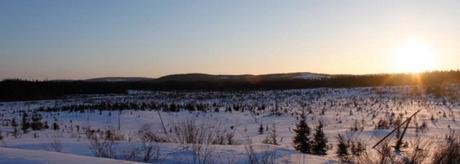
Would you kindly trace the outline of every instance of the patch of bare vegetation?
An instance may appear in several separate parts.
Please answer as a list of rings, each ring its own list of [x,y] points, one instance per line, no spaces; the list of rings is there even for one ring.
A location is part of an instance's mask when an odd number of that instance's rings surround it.
[[[444,142],[438,146],[433,156],[432,162],[438,164],[456,164],[460,163],[460,137],[455,131],[451,131],[445,138]]]

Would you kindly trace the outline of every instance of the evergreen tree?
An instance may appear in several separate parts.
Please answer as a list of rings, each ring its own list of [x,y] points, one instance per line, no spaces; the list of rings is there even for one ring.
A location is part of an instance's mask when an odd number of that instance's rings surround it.
[[[313,139],[312,145],[312,149],[311,150],[313,154],[322,155],[326,155],[327,149],[327,142],[328,142],[323,130],[323,125],[321,121],[319,121],[319,123],[315,130],[315,133]]]
[[[353,141],[352,139],[351,144],[351,153],[355,156],[359,156],[366,150],[366,146],[360,141],[359,140],[355,140]]]
[[[11,126],[13,127],[13,135],[16,139],[18,132],[17,127],[18,125],[15,118],[13,118],[11,122]]]
[[[32,121],[31,126],[32,130],[36,131],[37,130],[41,130],[43,127],[43,123],[41,122],[42,120],[42,116],[38,113],[34,112],[32,116]]]
[[[337,138],[338,142],[337,147],[338,147],[336,152],[337,156],[341,158],[342,161],[344,161],[349,154],[348,147],[349,149],[349,145],[348,141],[343,135],[339,134],[338,134]]]
[[[58,126],[57,122],[54,122],[52,126],[53,126],[53,130],[59,130],[59,124]]]
[[[21,130],[25,133],[29,132],[27,131],[30,127],[30,123],[28,121],[28,116],[26,112],[23,112],[22,117],[22,119]]]
[[[264,128],[262,124],[261,124],[258,130],[259,135],[260,134],[263,134],[264,132]]]
[[[294,129],[294,131],[296,134],[294,138],[294,146],[296,150],[301,152],[304,153],[310,153],[311,146],[309,137],[310,133],[310,128],[306,122],[305,116],[302,112],[301,119],[297,125],[296,124],[296,129]]]
[[[277,133],[276,126],[277,125],[273,124],[272,130],[270,134],[271,134],[270,137],[271,135],[272,144],[275,145],[279,145],[278,142],[278,138]]]
[[[18,125],[15,118],[12,118],[11,125],[13,128],[16,128]]]

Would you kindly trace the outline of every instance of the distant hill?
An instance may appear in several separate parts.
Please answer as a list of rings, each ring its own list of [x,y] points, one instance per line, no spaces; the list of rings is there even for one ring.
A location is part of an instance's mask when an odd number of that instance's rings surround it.
[[[137,77],[101,77],[103,78],[98,78],[88,79],[84,81],[95,82],[134,82],[141,81],[154,80],[153,78]]]
[[[215,75],[198,73],[180,74],[176,74],[164,76],[157,79],[152,78],[138,77],[107,77],[88,79],[84,81],[93,82],[134,82],[145,81],[168,82],[214,82],[218,81],[222,82],[227,81],[234,81],[232,82],[241,81],[251,81],[256,80],[260,81],[281,80],[293,80],[297,79],[308,80],[317,80],[331,77],[334,75],[312,73],[304,72],[300,72],[296,73],[284,73],[274,74],[252,75],[248,74],[240,75]]]
[[[31,100],[61,98],[67,95],[84,94],[125,94],[129,90],[150,90],[165,91],[172,90],[179,91],[202,90],[206,91],[213,90],[257,90],[290,89],[319,88],[323,87],[332,88],[366,87],[385,86],[418,85],[429,86],[428,89],[434,91],[442,89],[441,85],[455,83],[460,84],[460,71],[435,71],[416,74],[384,74],[362,75],[334,75],[310,73],[306,72],[257,75],[215,75],[195,73],[191,74],[180,74],[164,76],[156,79],[139,77],[108,77],[83,80],[64,80],[42,81],[12,80],[4,80],[0,82],[0,101]]]

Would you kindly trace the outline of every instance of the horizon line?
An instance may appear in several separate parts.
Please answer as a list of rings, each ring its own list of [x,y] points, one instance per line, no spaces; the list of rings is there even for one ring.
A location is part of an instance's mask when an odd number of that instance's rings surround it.
[[[102,76],[87,78],[74,79],[70,78],[67,79],[63,78],[50,79],[46,78],[40,79],[16,78],[6,78],[0,79],[0,81],[13,80],[36,81],[82,81],[95,79],[106,78],[140,78],[153,79],[157,79],[168,76],[177,75],[185,75],[198,74],[216,76],[260,76],[269,75],[284,74],[307,73],[321,75],[331,75],[336,76],[340,75],[359,76],[373,75],[396,74],[419,74],[433,72],[445,72],[460,71],[460,69],[446,69],[444,70],[428,70],[420,72],[391,72],[369,73],[361,73],[363,74],[358,73],[344,74],[343,73],[337,74],[331,73],[309,72],[307,71],[303,72],[299,71],[293,72],[276,72],[272,73],[252,74],[236,74],[204,73],[197,72],[181,73],[177,73],[167,74],[160,76],[156,77],[142,76]]]

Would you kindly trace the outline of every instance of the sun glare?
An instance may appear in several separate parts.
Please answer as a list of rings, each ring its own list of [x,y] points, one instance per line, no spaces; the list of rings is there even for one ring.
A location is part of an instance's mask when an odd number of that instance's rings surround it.
[[[395,53],[395,59],[397,66],[397,71],[402,72],[406,72],[415,73],[430,70],[434,67],[434,52],[433,48],[429,45],[418,41],[413,40],[408,42],[400,46]]]

